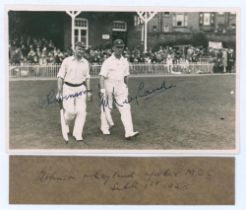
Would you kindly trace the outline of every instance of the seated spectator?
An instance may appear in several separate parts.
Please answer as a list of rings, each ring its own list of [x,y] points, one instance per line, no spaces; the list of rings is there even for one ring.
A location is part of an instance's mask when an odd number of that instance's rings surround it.
[[[42,55],[47,56],[48,56],[48,51],[46,46],[45,45],[42,49]]]
[[[39,64],[41,65],[45,65],[49,62],[47,62],[47,58],[45,54],[42,53],[42,54],[39,60]]]
[[[64,56],[63,51],[62,53],[60,49],[57,49],[58,61],[57,63],[62,63],[62,62],[64,58]]]
[[[49,52],[48,55],[47,59],[47,63],[51,64],[55,64],[56,62],[56,60],[53,52]]]
[[[26,57],[27,56],[29,51],[28,50],[28,49],[25,44],[21,44],[21,48],[20,49],[24,57]]]
[[[37,46],[36,49],[36,55],[39,57],[41,57],[41,51],[39,46]]]
[[[32,49],[34,48],[30,48],[30,50],[27,56],[27,59],[29,63],[34,63],[34,57],[36,56],[36,52]]]
[[[21,50],[18,48],[17,47],[14,51],[14,53],[13,51],[10,59],[10,62],[14,64],[20,64],[23,59],[23,56]]]
[[[33,64],[39,64],[39,58],[36,54],[33,58]]]

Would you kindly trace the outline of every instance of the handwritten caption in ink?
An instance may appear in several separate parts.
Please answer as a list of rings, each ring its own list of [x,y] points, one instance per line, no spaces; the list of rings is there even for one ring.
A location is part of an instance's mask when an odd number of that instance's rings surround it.
[[[76,186],[80,184],[86,183],[90,183],[93,187],[101,186],[105,187],[111,191],[118,191],[141,190],[146,190],[156,188],[171,190],[184,191],[189,190],[194,184],[194,180],[198,180],[195,184],[199,183],[199,179],[212,180],[213,176],[213,171],[200,168],[186,168],[181,170],[177,170],[168,168],[163,168],[159,169],[154,169],[150,171],[140,172],[142,173],[132,170],[124,170],[126,171],[118,170],[107,171],[100,169],[82,173],[83,174],[74,174],[70,172],[61,173],[61,172],[43,169],[38,173],[38,180],[41,184],[45,185],[57,183],[57,184],[61,184],[66,182],[70,183],[74,183]]]

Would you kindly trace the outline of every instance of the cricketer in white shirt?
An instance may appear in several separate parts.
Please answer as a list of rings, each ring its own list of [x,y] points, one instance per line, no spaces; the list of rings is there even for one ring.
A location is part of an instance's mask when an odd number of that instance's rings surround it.
[[[85,122],[86,116],[86,96],[89,100],[91,96],[90,89],[90,76],[89,72],[90,68],[89,62],[83,57],[84,50],[84,46],[81,42],[77,42],[75,46],[74,55],[64,59],[57,75],[58,79],[58,87],[57,100],[61,100],[63,104],[64,116],[67,128],[69,133],[69,127],[74,119],[73,135],[77,141],[83,140],[83,130]]]
[[[101,121],[101,130],[103,134],[108,135],[110,134],[110,129],[114,124],[111,114],[111,111],[114,103],[119,111],[121,115],[121,119],[125,130],[125,138],[130,139],[136,136],[140,133],[135,131],[134,132],[130,105],[128,102],[128,96],[127,77],[130,75],[129,70],[129,64],[127,60],[122,56],[122,52],[124,48],[124,42],[120,39],[116,39],[113,44],[113,49],[114,53],[107,59],[106,59],[102,65],[101,70],[99,74],[100,78],[101,108],[101,113],[100,117]]]

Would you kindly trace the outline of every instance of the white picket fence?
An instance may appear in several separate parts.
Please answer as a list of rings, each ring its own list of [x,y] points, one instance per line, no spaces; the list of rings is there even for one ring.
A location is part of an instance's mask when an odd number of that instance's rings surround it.
[[[142,74],[169,74],[173,73],[182,74],[190,74],[209,73],[213,73],[213,64],[209,63],[191,63],[187,65],[181,64],[173,64],[171,67],[166,64],[149,64],[143,63],[145,64],[130,64],[130,73],[135,75]],[[31,77],[54,78],[56,77],[60,67],[60,64],[49,64],[45,65],[29,64],[23,65],[9,64],[9,77],[12,78]],[[92,65],[91,67],[90,74],[93,76],[98,75],[101,67],[101,65]]]

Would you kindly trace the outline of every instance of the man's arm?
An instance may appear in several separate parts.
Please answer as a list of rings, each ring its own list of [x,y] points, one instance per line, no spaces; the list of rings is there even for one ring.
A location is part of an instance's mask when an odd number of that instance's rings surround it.
[[[130,74],[130,68],[132,68],[132,66],[128,64],[130,63],[128,62],[127,61],[127,66],[125,71],[124,82],[128,88],[128,77]]]
[[[86,86],[87,90],[86,89],[87,100],[90,101],[92,100],[92,95],[90,85],[90,78],[88,78],[84,81],[86,82]]]
[[[106,92],[104,83],[105,77],[104,76],[100,76],[100,82],[99,80],[100,86],[100,95],[101,97],[105,97]]]
[[[64,82],[63,78],[59,77],[58,76],[57,84],[58,90],[56,98],[58,101],[62,101],[63,97],[62,92],[63,94],[63,82]]]
[[[57,89],[58,89],[57,93],[56,98],[58,101],[62,101],[63,97],[63,86],[64,80],[66,73],[66,65],[67,59],[65,58],[62,63],[57,76],[58,80],[57,81]]]
[[[104,84],[104,80],[105,80],[104,76],[100,76],[100,89],[104,89],[105,90]]]
[[[87,100],[90,101],[92,100],[92,92],[91,94],[92,90],[91,92],[90,77],[90,70],[91,66],[89,62],[88,63],[88,67],[85,81],[86,85],[85,83],[86,87],[86,92]]]
[[[105,87],[104,83],[105,85],[105,79],[106,79],[108,75],[108,71],[109,67],[108,68],[109,62],[108,58],[107,61],[106,59],[103,63],[99,74],[100,78],[99,82],[100,88],[100,95],[101,97],[105,97],[106,93]]]

